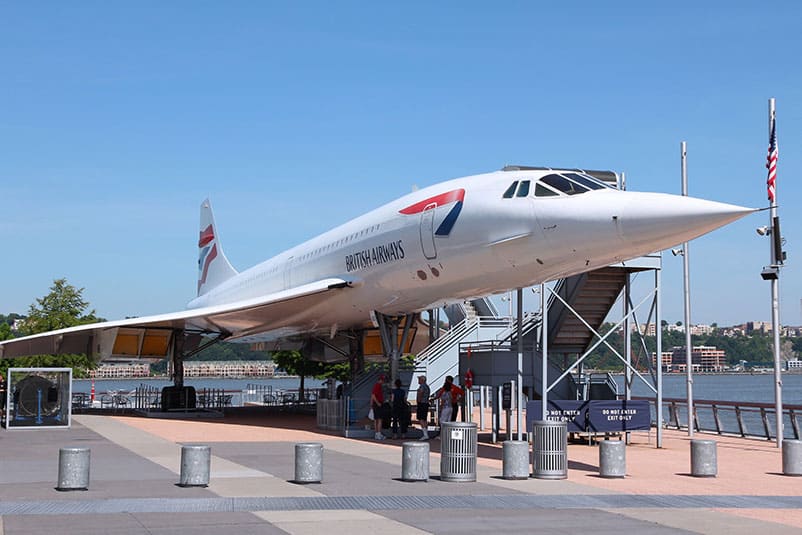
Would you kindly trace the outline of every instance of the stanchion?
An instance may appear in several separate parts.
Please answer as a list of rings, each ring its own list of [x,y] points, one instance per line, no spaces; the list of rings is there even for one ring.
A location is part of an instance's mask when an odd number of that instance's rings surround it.
[[[295,445],[295,483],[321,483],[323,474],[322,459],[323,445],[319,443],[299,443]]]
[[[716,477],[717,473],[717,457],[716,442],[712,440],[691,440],[691,475],[697,477]]]
[[[789,476],[802,476],[802,441],[798,440],[786,440],[788,439],[782,441],[782,452],[783,474]]]
[[[210,464],[210,446],[204,445],[183,445],[181,452],[181,456],[180,479],[179,486],[186,487],[207,486],[209,482]]]
[[[507,480],[526,479],[529,477],[529,445],[527,441],[523,440],[508,440],[503,442],[502,452],[503,456],[502,477]]]
[[[599,476],[605,478],[624,478],[626,474],[626,445],[624,441],[618,440],[605,440],[599,443]]]
[[[57,490],[61,491],[82,490],[87,490],[89,485],[90,463],[90,450],[87,448],[61,448],[59,451],[59,465]]]
[[[404,442],[402,445],[402,472],[401,479],[404,481],[428,481],[430,473],[430,447],[428,442],[415,441],[417,442]]]

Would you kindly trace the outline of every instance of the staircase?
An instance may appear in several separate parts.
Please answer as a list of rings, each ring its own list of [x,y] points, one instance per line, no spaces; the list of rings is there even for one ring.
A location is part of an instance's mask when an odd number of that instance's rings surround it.
[[[624,287],[628,270],[617,267],[606,267],[600,269],[574,276],[565,280],[558,293],[594,330],[598,331]],[[555,299],[549,306],[548,331],[549,351],[553,353],[572,354],[582,354],[589,348],[596,336],[560,299]]]

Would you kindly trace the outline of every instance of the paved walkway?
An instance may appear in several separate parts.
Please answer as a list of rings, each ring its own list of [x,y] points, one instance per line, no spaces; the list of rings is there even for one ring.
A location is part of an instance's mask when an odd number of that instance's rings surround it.
[[[28,533],[97,534],[340,533],[487,533],[500,530],[522,533],[570,533],[619,534],[707,533],[733,535],[802,533],[802,478],[781,476],[781,454],[770,442],[709,436],[718,442],[718,478],[691,478],[688,436],[666,431],[663,449],[654,448],[655,435],[633,433],[633,442],[627,449],[627,477],[619,480],[598,478],[598,447],[570,443],[567,480],[501,480],[501,447],[484,442],[481,432],[476,483],[447,483],[439,480],[439,440],[431,441],[431,481],[412,483],[400,481],[401,442],[348,439],[315,430],[313,417],[285,415],[229,415],[222,421],[193,421],[90,415],[75,416],[71,430],[0,430],[0,535]],[[89,491],[59,492],[54,489],[58,471],[58,449],[71,445],[91,448],[91,480]],[[208,488],[178,488],[180,444],[202,443],[212,446],[211,482]],[[294,443],[312,441],[324,444],[324,476],[322,484],[298,485],[290,482],[294,477]]]

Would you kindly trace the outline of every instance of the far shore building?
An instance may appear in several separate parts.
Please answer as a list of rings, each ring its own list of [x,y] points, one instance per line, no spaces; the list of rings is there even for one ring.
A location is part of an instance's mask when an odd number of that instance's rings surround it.
[[[148,377],[150,374],[150,364],[139,362],[122,362],[118,363],[104,363],[99,365],[98,368],[89,371],[90,378],[105,379],[123,379]]]
[[[273,377],[275,374],[275,366],[272,361],[260,360],[252,361],[188,361],[184,362],[184,377]]]
[[[691,353],[692,367],[692,372],[720,372],[725,370],[727,366],[726,352],[713,346],[694,346]],[[671,352],[664,352],[662,364],[664,372],[685,372],[687,367],[686,349],[684,345],[672,348]],[[656,367],[656,354],[652,354],[653,363]]]
[[[184,366],[184,377],[231,377],[235,378],[250,377],[272,377],[276,375],[275,366],[272,361],[185,361]],[[96,369],[89,372],[90,378],[105,379],[120,379],[141,378],[150,376],[150,364],[138,362],[116,362],[114,363],[103,363]]]

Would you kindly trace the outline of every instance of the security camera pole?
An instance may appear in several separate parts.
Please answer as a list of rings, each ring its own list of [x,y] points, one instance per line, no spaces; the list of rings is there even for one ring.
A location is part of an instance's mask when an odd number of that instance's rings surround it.
[[[772,238],[770,243],[771,259],[771,265],[763,270],[761,277],[771,282],[772,324],[774,359],[775,401],[776,436],[776,446],[782,449],[783,429],[782,382],[781,373],[780,346],[779,297],[779,272],[783,261],[782,242],[776,199],[776,172],[778,157],[778,150],[776,132],[776,119],[775,98],[769,98],[769,144],[766,167],[768,168],[767,185],[767,192],[770,203],[770,229],[768,233]]]

